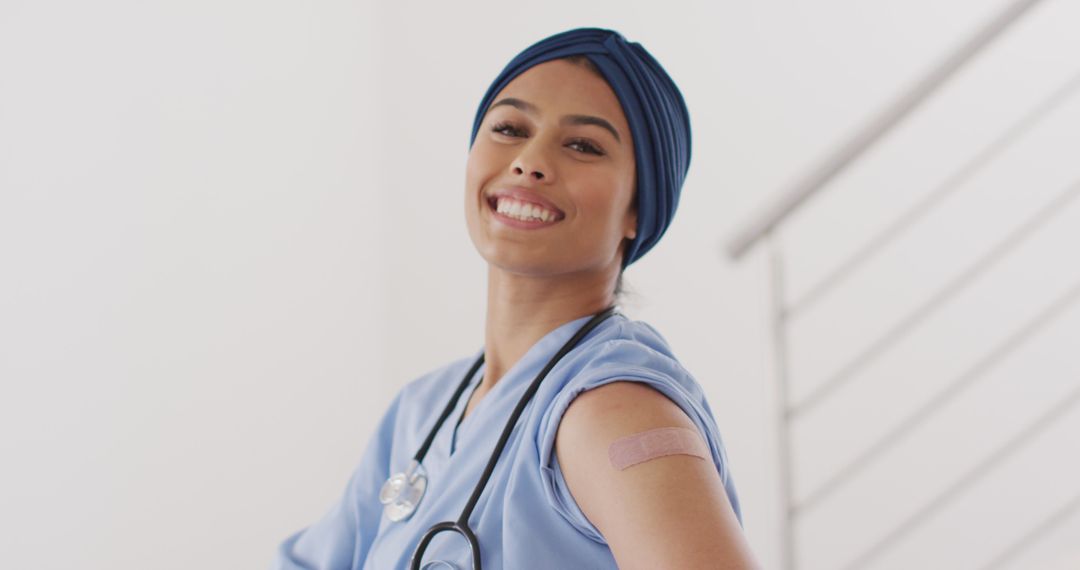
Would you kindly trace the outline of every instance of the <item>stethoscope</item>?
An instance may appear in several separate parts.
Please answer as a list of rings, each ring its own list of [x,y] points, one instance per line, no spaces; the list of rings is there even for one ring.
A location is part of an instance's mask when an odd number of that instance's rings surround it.
[[[547,363],[528,388],[513,411],[487,464],[472,494],[457,521],[438,522],[427,530],[416,547],[410,562],[410,570],[419,570],[423,555],[434,536],[441,532],[452,531],[464,536],[468,543],[474,570],[482,570],[479,545],[475,535],[468,525],[468,521],[523,410],[537,391],[541,382],[562,357],[575,347],[580,340],[603,321],[615,313],[615,306],[610,306],[595,315],[575,333]],[[454,409],[460,397],[485,359],[482,353],[467,373],[422,445],[404,472],[396,473],[385,482],[378,497],[384,506],[384,512],[391,521],[397,522],[408,518],[415,512],[427,488],[427,477],[422,462],[440,427]],[[441,561],[426,565],[425,568],[455,568],[452,564]]]

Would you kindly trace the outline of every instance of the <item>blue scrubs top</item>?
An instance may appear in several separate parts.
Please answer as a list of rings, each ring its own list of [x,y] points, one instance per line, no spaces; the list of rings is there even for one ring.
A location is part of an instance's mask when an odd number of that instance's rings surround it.
[[[575,568],[616,569],[616,562],[606,542],[576,504],[564,480],[553,448],[559,422],[573,398],[582,392],[614,381],[644,382],[672,399],[694,422],[711,447],[712,458],[741,525],[741,511],[718,428],[700,386],[676,360],[662,336],[648,324],[616,313],[594,329],[551,370],[522,414],[469,521],[479,543],[485,569]],[[468,500],[512,412],[527,387],[555,353],[592,315],[563,324],[541,338],[494,386],[455,429],[473,388],[479,384],[484,370],[482,366],[439,431],[422,463],[429,477],[427,492],[411,518],[395,523],[385,517],[377,494],[387,477],[405,470],[471,365],[482,351],[433,371],[407,384],[391,403],[347,485],[343,496],[321,520],[287,538],[279,547],[273,569],[342,569],[385,570],[407,568],[415,547],[427,529],[438,522],[456,521]],[[454,532],[441,532],[429,544],[423,563],[445,559],[466,570],[471,564],[467,542]]]

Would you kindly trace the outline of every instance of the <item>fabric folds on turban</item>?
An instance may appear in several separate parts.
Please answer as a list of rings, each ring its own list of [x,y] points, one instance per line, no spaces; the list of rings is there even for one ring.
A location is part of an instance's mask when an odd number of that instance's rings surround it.
[[[516,56],[502,71],[488,89],[477,110],[471,135],[470,147],[474,141],[488,109],[500,91],[514,78],[533,66],[551,60],[580,55],[586,57],[599,69],[619,100],[630,127],[634,143],[636,171],[637,234],[626,250],[623,261],[624,268],[640,258],[658,242],[673,219],[691,157],[691,135],[688,111],[680,91],[659,63],[639,43],[627,41],[618,31],[594,28],[579,28],[554,35],[535,43]]]

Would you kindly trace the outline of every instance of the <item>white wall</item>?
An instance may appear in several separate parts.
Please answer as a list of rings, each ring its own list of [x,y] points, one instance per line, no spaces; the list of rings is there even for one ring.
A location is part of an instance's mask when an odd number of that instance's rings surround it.
[[[482,340],[485,266],[469,244],[460,209],[465,155],[473,111],[489,81],[520,48],[550,33],[585,24],[616,28],[652,51],[681,85],[694,121],[694,158],[678,217],[663,242],[626,273],[636,293],[628,312],[657,326],[706,389],[726,441],[744,509],[747,535],[767,568],[779,563],[767,261],[759,252],[735,266],[721,256],[720,244],[761,202],[791,181],[1004,2],[907,0],[787,2],[554,2],[511,8],[501,2],[430,3],[52,2],[9,1],[0,6],[0,547],[12,568],[265,567],[278,540],[317,518],[340,493],[378,417],[402,383],[477,348]]]
[[[370,9],[357,3],[177,2],[15,2],[0,3],[0,471],[0,549],[6,566],[24,568],[240,568],[265,566],[276,541],[337,497],[393,387],[385,380],[378,310],[386,277],[380,272],[382,222],[374,178],[375,44]]]

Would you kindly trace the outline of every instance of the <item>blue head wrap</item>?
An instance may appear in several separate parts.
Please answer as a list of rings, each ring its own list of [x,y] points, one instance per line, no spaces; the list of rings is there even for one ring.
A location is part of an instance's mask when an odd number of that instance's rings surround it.
[[[637,234],[626,250],[623,261],[624,268],[641,257],[658,242],[673,218],[690,160],[691,150],[691,136],[688,112],[680,91],[658,62],[638,43],[628,41],[616,31],[594,28],[580,28],[553,35],[534,44],[516,56],[503,70],[487,90],[476,113],[469,146],[475,139],[487,110],[496,96],[512,79],[533,66],[551,60],[580,55],[586,57],[599,69],[619,100],[630,127],[633,139],[636,173]]]

